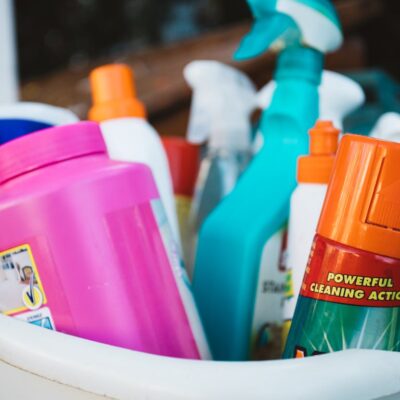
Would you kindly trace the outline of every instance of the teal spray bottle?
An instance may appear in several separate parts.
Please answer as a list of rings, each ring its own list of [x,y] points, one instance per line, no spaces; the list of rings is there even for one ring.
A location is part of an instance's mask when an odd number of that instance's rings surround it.
[[[277,84],[270,107],[263,113],[260,128],[264,138],[264,145],[240,179],[234,191],[214,211],[205,222],[200,233],[194,279],[194,292],[215,358],[222,360],[243,360],[255,357],[265,340],[264,330],[275,322],[282,323],[283,284],[284,272],[278,277],[280,252],[284,241],[283,232],[288,219],[290,196],[296,185],[296,163],[299,156],[308,152],[308,132],[318,117],[318,92],[323,66],[323,53],[336,49],[342,42],[340,25],[331,2],[326,0],[282,0],[278,1],[248,0],[256,20],[252,30],[244,39],[236,55],[239,60],[257,56],[270,48],[281,49],[274,78]]]

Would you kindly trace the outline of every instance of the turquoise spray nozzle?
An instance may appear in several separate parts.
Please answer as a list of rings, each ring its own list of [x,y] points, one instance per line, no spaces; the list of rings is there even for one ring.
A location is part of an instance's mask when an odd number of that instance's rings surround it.
[[[271,49],[281,49],[292,46],[300,46],[311,47],[323,53],[334,51],[341,45],[343,38],[340,23],[334,7],[330,0],[247,0],[253,14],[255,21],[251,30],[243,39],[235,55],[235,60],[241,60],[256,57]]]

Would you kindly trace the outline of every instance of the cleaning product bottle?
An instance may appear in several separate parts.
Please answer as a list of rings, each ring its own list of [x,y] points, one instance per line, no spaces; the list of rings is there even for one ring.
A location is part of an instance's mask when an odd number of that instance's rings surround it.
[[[6,234],[0,235],[0,269],[7,270],[12,264],[20,279],[0,281],[0,311],[31,323],[80,337],[130,349],[169,356],[197,359],[208,356],[207,347],[185,273],[173,249],[169,248],[171,234],[150,169],[143,164],[115,162],[107,157],[105,144],[98,125],[90,121],[43,130],[12,141],[0,147],[0,225]]]
[[[400,144],[378,140],[356,135],[345,135],[340,145],[304,278],[294,317],[286,345],[284,358],[301,357],[354,348],[400,351],[400,201]]]
[[[396,142],[400,142],[400,114],[393,112],[389,112],[382,115],[377,122],[370,133],[370,136],[377,139],[387,140]]]
[[[199,230],[204,220],[226,195],[231,192],[241,174],[247,166],[251,158],[251,128],[250,115],[255,108],[255,100],[256,90],[254,85],[246,75],[234,68],[215,61],[192,61],[185,67],[184,74],[186,80],[194,92],[188,130],[188,140],[195,143],[203,143],[208,140],[207,151],[201,163],[199,175],[196,183],[195,194],[191,211],[191,223],[195,233]]]
[[[325,198],[327,187],[332,170],[338,143],[339,132],[330,121],[319,121],[310,132],[310,155],[298,158],[297,179],[298,185],[292,194],[290,206],[290,215],[288,231],[287,259],[286,263],[287,276],[283,314],[284,319],[283,342],[285,342],[294,313],[304,274],[322,207]]]
[[[0,145],[9,141],[30,133],[53,126],[69,124],[74,123],[78,121],[78,117],[73,113],[70,110],[45,104],[29,102],[18,102],[14,103],[0,105]]]
[[[175,207],[171,177],[169,173],[168,161],[159,136],[147,121],[145,107],[136,97],[133,72],[127,65],[119,64],[111,64],[94,69],[90,75],[90,80],[92,92],[93,105],[89,112],[89,119],[101,123],[100,124],[110,157],[115,160],[130,162],[140,162],[149,166],[154,176],[173,234],[174,239],[179,248],[180,244],[179,231]]]
[[[307,132],[314,124],[318,116],[318,92],[323,66],[323,56],[320,51],[334,50],[340,43],[341,31],[333,6],[327,1],[304,2],[296,1],[264,1],[254,0],[249,2],[257,19],[252,32],[244,40],[237,54],[237,58],[247,58],[257,56],[274,44],[280,44],[285,49],[279,54],[275,77],[277,85],[270,107],[262,114],[261,128],[265,144],[242,176],[234,190],[209,217],[205,222],[200,233],[194,280],[194,292],[215,359],[244,360],[251,355],[258,357],[259,348],[264,346],[264,330],[274,323],[282,323],[282,308],[285,278],[284,271],[279,270],[281,248],[284,244],[283,231],[288,219],[290,197],[296,185],[296,166],[298,155],[306,154],[308,146]],[[302,8],[299,18],[305,18],[308,25],[313,24],[317,37],[303,34],[302,25],[290,16],[277,10],[286,3],[290,13]]]
[[[180,236],[182,241],[182,250],[185,263],[190,279],[192,276],[192,272],[188,267],[190,264],[190,258],[192,242],[191,239],[192,234],[189,228],[189,215],[193,197],[195,184],[199,170],[200,160],[200,146],[192,143],[181,137],[164,137],[162,140],[168,159],[174,190],[180,232]]]

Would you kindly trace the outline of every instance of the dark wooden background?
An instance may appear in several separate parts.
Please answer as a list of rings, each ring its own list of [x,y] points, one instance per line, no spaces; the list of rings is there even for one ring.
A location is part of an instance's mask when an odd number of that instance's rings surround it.
[[[129,63],[135,69],[138,93],[148,108],[151,121],[162,135],[185,135],[191,94],[182,77],[182,69],[192,59],[214,59],[235,65],[250,75],[259,87],[271,78],[275,56],[267,54],[257,59],[238,64],[232,63],[232,55],[240,39],[249,28],[250,15],[244,0],[115,0],[111,1],[91,0],[16,0],[20,72],[23,81],[22,96],[23,100],[39,101],[71,108],[83,119],[91,102],[87,77],[92,68],[103,63],[116,61]],[[335,0],[345,33],[345,44],[339,51],[327,57],[327,67],[334,70],[345,71],[375,67],[384,69],[400,80],[400,0]]]

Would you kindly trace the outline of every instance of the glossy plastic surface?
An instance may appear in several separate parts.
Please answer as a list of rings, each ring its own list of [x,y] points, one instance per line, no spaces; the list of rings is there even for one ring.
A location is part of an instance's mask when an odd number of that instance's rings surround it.
[[[89,112],[89,119],[93,121],[100,122],[112,119],[128,117],[146,118],[146,110],[144,104],[136,97],[136,89],[134,77],[132,69],[128,65],[122,64],[108,64],[97,68],[92,71],[90,75],[90,81],[92,92],[93,105]]]
[[[400,311],[400,259],[385,257],[337,243],[317,235],[314,241],[301,289],[300,295],[286,345],[284,357],[303,357],[349,349],[367,349],[393,351],[400,351],[400,325],[398,316]]]
[[[318,398],[329,400],[392,400],[400,398],[400,354],[392,352],[353,350],[299,360],[246,363],[202,362],[161,357],[108,346],[41,329],[0,315],[0,381],[1,393],[6,399],[81,400],[102,400],[106,399],[127,400],[217,400],[225,399],[240,400],[264,400],[268,399],[291,400],[308,400]]]
[[[356,135],[345,135],[340,144],[317,232],[324,237],[352,247],[395,258],[400,258],[400,171],[398,167],[400,162],[400,144]]]
[[[33,292],[42,286],[43,306],[49,308],[56,330],[104,343],[158,354],[199,359],[202,350],[197,343],[196,313],[186,278],[177,254],[150,170],[142,164],[131,164],[111,161],[105,154],[105,146],[97,123],[83,123],[75,125],[42,131],[13,141],[0,148],[0,160],[4,161],[3,183],[0,187],[0,224],[5,234],[0,236],[0,251],[2,255],[19,253],[18,246],[31,250],[31,268],[37,267]],[[9,286],[11,281],[2,276],[1,284]],[[26,283],[20,282],[20,290],[26,290]],[[12,315],[21,317],[21,313],[17,310]],[[11,312],[2,305],[2,312]],[[2,292],[1,299],[9,301]],[[23,160],[18,162],[18,153]]]
[[[159,193],[176,243],[180,246],[181,242],[174,198],[173,186],[166,153],[163,147],[161,139],[159,135],[146,119],[142,118],[127,117],[107,120],[100,124],[104,139],[106,143],[108,153],[111,159],[118,161],[140,163],[147,165],[151,170]]]

